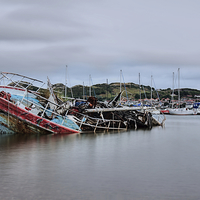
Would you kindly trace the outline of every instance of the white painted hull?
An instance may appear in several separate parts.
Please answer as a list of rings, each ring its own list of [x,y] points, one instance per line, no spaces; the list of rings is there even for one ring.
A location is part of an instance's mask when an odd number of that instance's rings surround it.
[[[190,110],[186,108],[180,108],[176,109],[169,109],[169,114],[174,115],[193,115],[198,113],[194,110]]]

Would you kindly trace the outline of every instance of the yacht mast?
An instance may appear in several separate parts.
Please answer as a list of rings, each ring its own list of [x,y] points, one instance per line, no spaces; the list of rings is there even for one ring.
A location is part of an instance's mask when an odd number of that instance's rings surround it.
[[[121,103],[121,82],[122,70],[120,70],[120,105]]]
[[[65,99],[67,95],[67,65],[66,65],[65,78]]]
[[[83,83],[83,99],[85,99],[85,93],[84,82]]]
[[[152,80],[153,76],[151,74],[151,107],[152,105]]]
[[[121,91],[121,82],[122,70],[120,70],[120,93]]]
[[[174,100],[174,73],[173,71],[173,76],[172,89],[172,109],[174,106],[173,102]]]
[[[139,88],[140,100],[140,104],[141,102],[141,90],[140,77],[140,72],[139,74]]]
[[[180,68],[178,68],[178,103],[180,109]]]

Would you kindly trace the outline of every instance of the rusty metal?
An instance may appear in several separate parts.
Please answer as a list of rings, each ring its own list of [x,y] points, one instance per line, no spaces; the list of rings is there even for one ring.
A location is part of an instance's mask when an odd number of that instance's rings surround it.
[[[37,116],[30,112],[22,109],[16,105],[9,101],[5,99],[0,97],[0,117],[3,119],[4,123],[3,125],[17,133],[23,133],[28,134],[32,133],[37,134],[48,134],[52,133],[59,134],[64,134],[79,133],[79,131],[75,130],[69,128],[55,123],[50,121],[50,120],[42,118],[39,116]]]

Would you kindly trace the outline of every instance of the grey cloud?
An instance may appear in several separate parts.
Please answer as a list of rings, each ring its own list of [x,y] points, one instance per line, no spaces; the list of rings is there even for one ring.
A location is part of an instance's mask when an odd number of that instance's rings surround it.
[[[92,75],[94,83],[103,82],[107,79],[111,82],[119,81],[119,72],[122,68],[126,82],[127,81],[137,82],[138,78],[138,72],[142,74],[144,84],[149,84],[151,74],[153,74],[159,88],[160,87],[171,87],[171,80],[172,72],[181,66],[183,78],[188,82],[188,87],[196,86],[196,81],[200,72],[199,68],[200,62],[199,54],[200,54],[199,42],[200,28],[198,25],[200,14],[198,9],[200,3],[196,1],[179,0],[175,1],[169,0],[170,1],[127,0],[123,1],[119,0],[85,1],[78,0],[72,1],[41,1],[9,0],[11,1],[0,0],[1,9],[0,18],[0,58],[2,64],[1,71],[13,71],[29,75],[34,75],[38,78],[46,79],[47,74],[54,81],[64,81],[63,74],[65,70],[65,65],[68,65],[72,84],[81,84],[84,80],[87,84],[89,74]]]

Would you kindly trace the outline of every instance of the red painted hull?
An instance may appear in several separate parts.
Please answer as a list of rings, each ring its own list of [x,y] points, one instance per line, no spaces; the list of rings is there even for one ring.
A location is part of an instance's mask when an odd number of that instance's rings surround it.
[[[160,110],[160,113],[167,114],[169,114],[169,110]]]
[[[80,133],[80,131],[74,130],[64,126],[55,123],[50,121],[50,120],[43,118],[32,113],[19,107],[11,102],[5,99],[0,97],[0,110],[1,124],[8,127],[10,129],[17,133],[32,133],[39,134],[37,133],[44,134],[48,134],[52,133],[59,134],[69,134]]]

